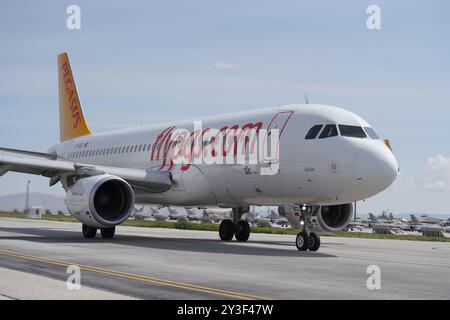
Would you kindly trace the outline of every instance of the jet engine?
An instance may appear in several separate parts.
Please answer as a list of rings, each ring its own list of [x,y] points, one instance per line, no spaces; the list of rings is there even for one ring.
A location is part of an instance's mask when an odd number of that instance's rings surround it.
[[[352,218],[353,206],[352,204],[341,204],[343,205],[321,206],[314,210],[310,207],[305,210],[313,210],[310,214],[309,224],[309,229],[319,232],[334,232],[343,230],[348,224]],[[284,206],[278,208],[279,214],[287,218],[293,227],[299,228],[301,220],[305,221],[304,218],[307,213],[299,209],[292,206]]]
[[[82,223],[89,226],[99,228],[108,228],[122,223],[129,217],[134,207],[135,195],[130,185],[124,180],[116,176],[106,174],[102,174],[79,179],[68,190],[65,201],[67,207],[70,213],[78,220]]]
[[[318,224],[320,228],[324,231],[329,232],[334,232],[343,230],[348,224],[352,218],[353,206],[352,204],[344,204],[340,205],[326,206],[321,207],[316,215]]]

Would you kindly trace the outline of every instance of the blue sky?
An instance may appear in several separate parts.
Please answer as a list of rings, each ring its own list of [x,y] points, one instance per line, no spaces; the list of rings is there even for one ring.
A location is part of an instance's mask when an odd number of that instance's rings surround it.
[[[121,4],[104,1],[3,1],[0,8],[0,146],[43,151],[59,140],[56,55],[64,50],[69,52],[83,108],[92,129],[98,131],[135,126],[161,121],[285,104],[303,102],[306,92],[311,102],[341,106],[361,115],[378,131],[379,135],[390,139],[402,170],[401,176],[395,184],[385,192],[358,205],[360,210],[378,212],[389,208],[395,213],[414,211],[450,214],[450,125],[450,26],[448,1],[260,1],[128,1]],[[30,176],[9,173],[0,179],[0,195],[22,192]],[[371,31],[366,28],[366,9],[371,3],[381,7],[382,30]],[[66,25],[66,9],[72,3],[81,7],[81,30],[67,30]],[[64,194],[60,186],[49,188],[45,178],[31,177],[33,191]]]

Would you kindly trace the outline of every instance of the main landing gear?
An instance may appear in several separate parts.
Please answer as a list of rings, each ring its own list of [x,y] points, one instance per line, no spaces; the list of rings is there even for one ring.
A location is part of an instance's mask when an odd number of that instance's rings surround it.
[[[317,234],[312,232],[308,234],[307,232],[303,231],[297,235],[296,242],[296,246],[299,251],[305,251],[309,249],[311,251],[316,251],[319,249],[320,245],[320,236]]]
[[[231,241],[234,235],[237,241],[244,242],[248,240],[250,235],[250,227],[248,222],[244,220],[240,220],[243,214],[249,211],[250,207],[241,207],[237,208],[233,208],[233,220],[227,219],[222,221],[219,227],[219,235],[221,240],[226,241]]]
[[[320,209],[319,207],[309,207],[303,212],[300,218],[300,227],[303,227],[303,230],[297,235],[296,240],[296,246],[299,251],[304,251],[308,250],[313,251],[317,251],[320,247],[321,242],[319,234],[309,231],[314,228],[314,224],[311,218],[314,211]]]
[[[82,232],[84,237],[90,239],[96,238],[95,237],[97,233],[97,228],[93,227],[83,224],[82,227]],[[115,231],[115,227],[111,227],[107,228],[100,228],[101,234],[103,239],[110,239],[114,237]]]

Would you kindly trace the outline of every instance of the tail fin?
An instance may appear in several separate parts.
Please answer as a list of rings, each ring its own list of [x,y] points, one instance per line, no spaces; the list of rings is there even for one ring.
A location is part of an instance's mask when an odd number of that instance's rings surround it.
[[[59,91],[59,101],[60,123],[60,142],[74,138],[91,134],[91,131],[84,118],[75,83],[69,61],[67,53],[58,54],[58,69]]]
[[[412,214],[410,215],[411,219],[411,222],[414,224],[420,224],[419,220],[415,217],[416,216]]]
[[[374,223],[378,223],[379,221],[377,217],[376,217],[371,213],[369,213],[369,216],[372,222]]]

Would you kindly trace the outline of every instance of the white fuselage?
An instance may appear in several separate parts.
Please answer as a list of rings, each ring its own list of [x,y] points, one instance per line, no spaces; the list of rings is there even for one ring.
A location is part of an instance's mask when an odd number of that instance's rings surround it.
[[[380,139],[350,137],[341,135],[320,139],[304,139],[307,133],[314,125],[339,124],[366,128],[371,126],[358,116],[346,110],[334,107],[306,104],[308,105],[291,105],[199,119],[202,123],[203,128],[214,128],[221,129],[260,123],[263,129],[272,129],[276,128],[280,130],[279,154],[279,171],[274,175],[259,175],[259,164],[194,164],[187,166],[171,164],[170,157],[172,151],[168,137],[171,128],[186,129],[191,133],[194,128],[194,120],[160,124],[81,137],[63,142],[50,149],[50,153],[56,153],[58,157],[80,163],[152,170],[171,171],[173,179],[172,189],[162,193],[150,193],[135,189],[137,203],[189,206],[222,206],[306,204],[311,205],[329,205],[349,203],[370,197],[386,189],[395,179],[398,173],[398,164],[390,149]]]

